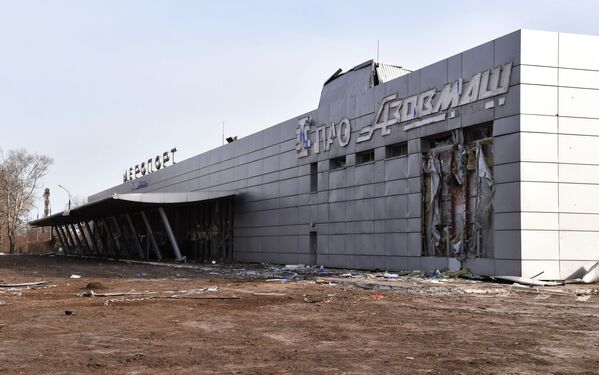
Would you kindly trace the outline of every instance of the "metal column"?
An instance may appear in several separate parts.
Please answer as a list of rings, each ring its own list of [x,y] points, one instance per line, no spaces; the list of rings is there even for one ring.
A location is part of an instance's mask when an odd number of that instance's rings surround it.
[[[71,244],[72,244],[70,251],[71,254],[74,254],[76,250],[76,246],[77,246],[71,235],[68,225],[69,224],[65,224],[63,229],[70,243]]]
[[[162,256],[159,248],[155,238],[152,231],[150,224],[145,214],[145,212],[141,211],[140,214],[144,223],[145,227],[146,227],[147,235],[152,245],[157,260],[161,260]]]
[[[74,250],[72,243],[72,239],[67,234],[66,230],[64,226],[58,226],[57,228],[59,229],[66,244],[67,248],[65,249],[67,253],[71,254]]]
[[[93,249],[95,253],[95,254],[99,254],[99,250],[98,243],[93,232],[90,227],[88,221],[84,221],[83,224],[88,233],[90,238],[93,245]]]
[[[166,231],[168,236],[175,255],[177,261],[184,261],[184,258],[182,256],[169,222],[165,212],[164,211],[162,207],[159,207],[158,210],[164,225]]]
[[[234,238],[233,234],[234,222],[234,198],[232,197],[228,199],[229,203],[229,218],[227,232],[228,230],[228,254],[227,261],[229,262],[233,262],[233,252],[234,248],[233,244]]]
[[[97,234],[97,237],[101,246],[101,250],[100,254],[103,256],[109,256],[110,254],[110,248],[111,244],[110,241],[106,242],[106,231],[104,230],[105,224],[105,222],[101,219],[96,219],[94,223],[94,228]]]
[[[56,232],[56,237],[58,237],[64,252],[67,248],[66,245],[56,225],[51,228]]]
[[[118,220],[116,216],[113,216],[112,219],[115,224],[117,232],[117,234],[120,239],[124,249],[126,250],[127,254],[128,258],[129,257],[131,256],[131,252],[127,243],[125,239]]]
[[[139,254],[142,259],[144,258],[144,252],[140,242],[133,222],[129,214],[125,214],[125,216],[132,234],[134,242]]]
[[[115,240],[114,236],[109,224],[105,221],[107,220],[102,219],[104,226],[106,229],[108,236],[109,247],[110,247],[110,243],[114,244],[114,248],[113,249],[114,254],[118,259],[120,256],[120,251],[118,241]]]
[[[83,251],[83,246],[82,242],[77,234],[77,231],[74,224],[71,223],[70,225],[73,235],[74,236],[79,247],[79,250],[78,255],[81,256]]]
[[[77,223],[77,227],[78,227],[81,233],[82,238],[85,240],[87,247],[89,251],[88,255],[92,253],[92,251],[95,251],[95,244],[93,244],[93,243],[85,233],[83,226],[82,227],[81,223]]]

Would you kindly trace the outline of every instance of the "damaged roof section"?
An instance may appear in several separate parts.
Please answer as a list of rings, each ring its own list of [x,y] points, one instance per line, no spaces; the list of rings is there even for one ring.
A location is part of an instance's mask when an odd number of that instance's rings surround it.
[[[343,72],[341,68],[337,69],[324,83],[325,86],[334,80],[344,75],[367,68],[371,71],[371,87],[375,86],[381,83],[384,83],[409,73],[412,71],[400,66],[378,62],[371,59],[355,66],[347,72]]]
[[[344,98],[349,95],[355,95],[380,84],[387,82],[411,72],[411,71],[400,66],[376,62],[372,59],[355,66],[346,72],[341,69],[337,69],[325,82],[320,97],[319,107],[325,104],[334,102]]]

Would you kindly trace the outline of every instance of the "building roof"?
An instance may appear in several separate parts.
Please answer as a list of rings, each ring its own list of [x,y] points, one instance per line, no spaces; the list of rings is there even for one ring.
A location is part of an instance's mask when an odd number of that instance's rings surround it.
[[[103,218],[149,209],[156,208],[167,205],[178,205],[231,197],[237,195],[238,191],[196,191],[190,192],[138,193],[114,194],[113,196],[89,203],[30,222],[30,225],[38,227],[60,225],[75,223],[88,220]]]

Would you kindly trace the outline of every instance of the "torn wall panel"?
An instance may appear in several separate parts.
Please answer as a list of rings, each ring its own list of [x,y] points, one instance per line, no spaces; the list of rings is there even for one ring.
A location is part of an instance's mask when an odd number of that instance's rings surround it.
[[[424,214],[423,219],[423,230],[424,238],[422,256],[438,256],[455,257],[462,260],[468,257],[493,257],[493,178],[492,169],[493,163],[492,140],[486,137],[489,132],[488,127],[467,130],[469,143],[465,144],[461,133],[455,131],[451,137],[430,141],[428,152],[424,154],[423,185],[424,192],[423,199]]]

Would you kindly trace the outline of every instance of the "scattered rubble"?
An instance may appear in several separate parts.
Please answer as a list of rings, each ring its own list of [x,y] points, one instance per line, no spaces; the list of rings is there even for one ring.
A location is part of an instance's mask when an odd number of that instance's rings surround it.
[[[264,265],[201,265],[189,268],[172,268],[56,257],[44,257],[44,262],[16,259],[1,265],[3,284],[32,281],[32,274],[44,279],[49,285],[0,288],[0,300],[4,300],[0,324],[4,345],[3,367],[10,372],[55,372],[65,368],[71,373],[86,373],[93,369],[104,371],[163,373],[176,368],[178,372],[223,372],[223,363],[232,364],[226,371],[249,373],[302,373],[327,372],[339,373],[386,372],[425,373],[458,373],[467,367],[477,373],[557,373],[581,373],[597,367],[595,323],[598,317],[599,287],[591,285],[530,286],[517,283],[501,284],[488,277],[471,275],[467,272],[405,272],[342,270]],[[85,275],[81,280],[70,280],[70,274]],[[48,347],[60,347],[61,351],[48,351]],[[23,368],[24,363],[31,364],[32,371]],[[322,363],[336,364],[324,369]]]
[[[2,283],[0,284],[0,288],[12,288],[17,287],[15,288],[25,287],[40,286],[44,286],[48,285],[48,283],[44,281],[37,281],[39,282],[34,282],[14,283]]]

